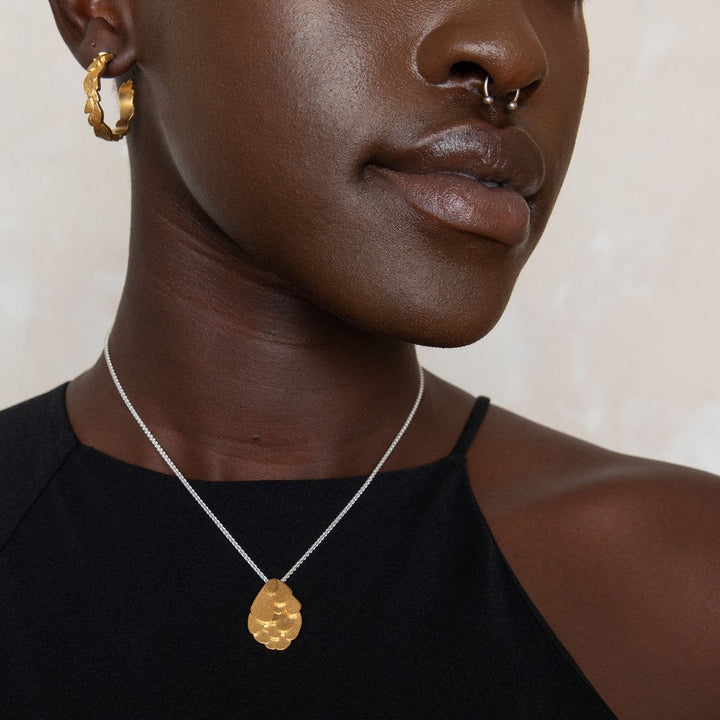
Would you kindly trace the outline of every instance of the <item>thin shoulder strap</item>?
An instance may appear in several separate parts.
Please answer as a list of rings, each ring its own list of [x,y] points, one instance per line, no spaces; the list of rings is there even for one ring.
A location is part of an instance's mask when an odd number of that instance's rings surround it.
[[[453,455],[465,455],[473,441],[480,426],[485,416],[490,403],[489,398],[481,396],[476,399],[472,410],[457,442],[452,452]]]

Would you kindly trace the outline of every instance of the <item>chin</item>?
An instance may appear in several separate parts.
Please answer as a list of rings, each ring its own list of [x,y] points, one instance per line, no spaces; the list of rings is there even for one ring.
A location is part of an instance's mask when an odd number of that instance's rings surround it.
[[[512,287],[466,293],[445,293],[440,297],[415,293],[408,302],[398,303],[390,301],[386,304],[375,301],[372,315],[364,308],[365,312],[343,312],[339,314],[342,319],[358,328],[387,338],[418,345],[442,348],[452,348],[470,345],[486,336],[498,323],[510,299]]]
[[[455,348],[470,345],[485,337],[496,325],[502,314],[502,309],[490,317],[485,314],[475,317],[470,317],[466,314],[462,316],[449,316],[445,313],[425,316],[412,325],[407,326],[401,331],[387,333],[400,340],[417,345],[441,348]]]

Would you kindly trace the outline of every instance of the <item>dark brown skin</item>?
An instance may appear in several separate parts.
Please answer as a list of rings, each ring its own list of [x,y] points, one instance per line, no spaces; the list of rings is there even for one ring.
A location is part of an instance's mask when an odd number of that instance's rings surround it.
[[[486,335],[503,311],[518,274],[543,232],[570,161],[585,92],[588,57],[581,5],[573,0],[249,0],[51,0],[58,28],[84,68],[101,49],[115,53],[108,77],[131,75],[136,81],[137,115],[130,138],[133,191],[131,250],[127,281],[110,343],[116,368],[137,409],[187,476],[217,481],[355,475],[369,470],[402,423],[418,386],[414,342],[456,347]],[[720,530],[719,479],[696,471],[614,454],[492,407],[469,455],[473,489],[511,565],[549,623],[611,708],[623,720],[720,718]],[[546,181],[532,201],[528,238],[517,247],[416,221],[371,171],[378,149],[423,137],[439,128],[478,121],[523,129],[543,153]],[[102,361],[72,382],[67,396],[70,419],[81,441],[129,463],[167,471],[118,398]],[[470,410],[472,397],[431,376],[418,417],[386,468],[416,466],[448,454]],[[489,72],[500,95],[522,88],[522,108],[512,115],[483,105],[476,89]]]

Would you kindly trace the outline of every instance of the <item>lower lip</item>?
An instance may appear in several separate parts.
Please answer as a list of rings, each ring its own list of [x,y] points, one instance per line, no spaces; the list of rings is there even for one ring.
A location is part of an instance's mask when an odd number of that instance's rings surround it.
[[[401,172],[378,166],[373,166],[378,173],[392,182],[399,190],[409,204],[418,212],[456,230],[467,232],[513,246],[521,244],[529,236],[530,210],[525,198],[516,191],[506,187],[489,188],[473,178],[451,173],[438,173],[418,174]]]

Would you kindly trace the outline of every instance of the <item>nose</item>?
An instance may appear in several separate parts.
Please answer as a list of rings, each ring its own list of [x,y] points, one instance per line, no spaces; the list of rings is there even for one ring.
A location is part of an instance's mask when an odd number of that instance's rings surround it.
[[[504,97],[520,90],[524,101],[539,88],[548,73],[548,60],[544,47],[519,0],[507,0],[503,2],[477,2],[472,5],[460,2],[457,9],[423,37],[417,48],[416,59],[416,70],[427,83],[435,86],[455,88],[459,87],[482,92],[486,87],[493,96]]]

